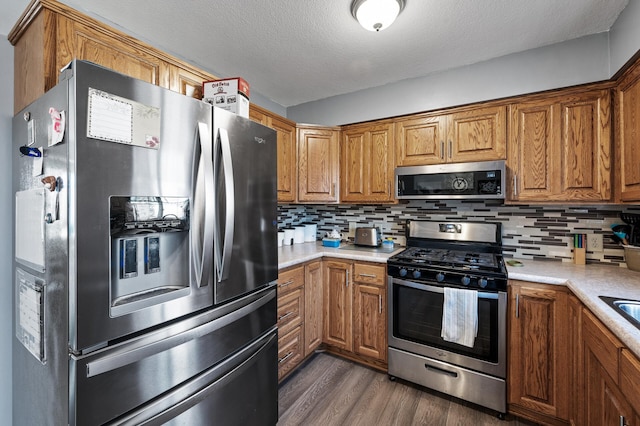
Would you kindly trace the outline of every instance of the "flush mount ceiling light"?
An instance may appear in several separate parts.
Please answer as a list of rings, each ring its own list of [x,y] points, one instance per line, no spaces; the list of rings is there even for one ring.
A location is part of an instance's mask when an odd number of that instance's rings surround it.
[[[403,9],[405,5],[405,0],[354,0],[351,6],[351,12],[355,19],[366,29],[370,31],[377,31],[384,30],[394,22],[396,18]]]

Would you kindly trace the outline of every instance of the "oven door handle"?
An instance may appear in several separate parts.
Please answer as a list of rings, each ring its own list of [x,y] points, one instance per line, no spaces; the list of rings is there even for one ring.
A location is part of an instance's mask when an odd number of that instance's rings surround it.
[[[456,378],[458,377],[458,373],[433,366],[430,365],[425,363],[424,365],[427,370],[446,375],[451,377]]]
[[[416,289],[421,290],[427,291],[435,293],[444,293],[444,287],[434,286],[429,285],[410,281],[402,280],[397,278],[393,278],[393,284],[395,284]],[[482,292],[478,291],[477,296],[483,299],[498,299],[501,292]]]

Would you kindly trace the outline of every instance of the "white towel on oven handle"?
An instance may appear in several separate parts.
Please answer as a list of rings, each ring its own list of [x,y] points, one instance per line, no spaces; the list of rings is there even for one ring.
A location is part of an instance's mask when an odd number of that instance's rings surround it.
[[[477,291],[445,287],[444,292],[443,315],[441,336],[444,340],[473,348],[478,328],[478,302]]]

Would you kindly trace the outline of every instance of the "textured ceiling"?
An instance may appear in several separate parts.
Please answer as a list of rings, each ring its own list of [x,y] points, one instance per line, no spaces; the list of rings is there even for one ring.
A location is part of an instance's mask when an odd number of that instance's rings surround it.
[[[360,27],[350,14],[351,0],[98,0],[65,0],[61,1],[221,77],[241,76],[249,82],[251,89],[286,107],[420,76],[538,47],[609,30],[629,0],[407,0],[405,9],[391,27],[379,33],[369,32]],[[7,34],[30,0],[0,0],[3,10],[0,20],[0,33]]]

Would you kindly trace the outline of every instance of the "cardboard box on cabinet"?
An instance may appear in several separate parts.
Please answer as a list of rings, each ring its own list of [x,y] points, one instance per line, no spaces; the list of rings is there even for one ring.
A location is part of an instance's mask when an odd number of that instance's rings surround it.
[[[243,78],[235,77],[237,78],[222,79],[204,82],[203,85],[203,100],[215,106],[237,114],[245,118],[249,118],[249,85]]]

